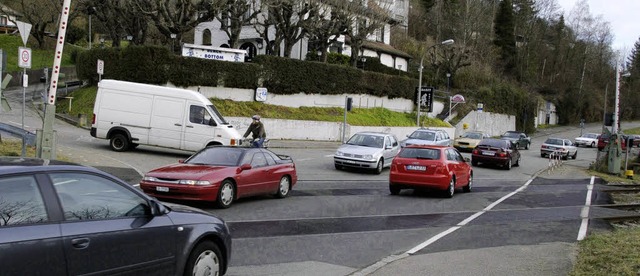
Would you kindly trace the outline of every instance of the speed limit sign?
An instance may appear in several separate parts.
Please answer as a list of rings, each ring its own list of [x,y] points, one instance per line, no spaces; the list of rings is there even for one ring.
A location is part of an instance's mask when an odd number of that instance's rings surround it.
[[[18,55],[19,61],[19,67],[22,68],[31,68],[31,48],[19,47],[19,51]]]

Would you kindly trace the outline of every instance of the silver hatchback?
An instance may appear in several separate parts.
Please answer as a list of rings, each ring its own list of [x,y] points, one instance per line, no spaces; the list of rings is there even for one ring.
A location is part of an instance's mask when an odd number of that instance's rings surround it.
[[[402,147],[413,145],[433,145],[452,146],[452,141],[450,137],[446,131],[438,129],[419,128],[409,135],[407,135],[407,139],[404,140],[400,143]]]
[[[399,143],[395,135],[387,133],[373,132],[360,132],[355,134],[344,144],[338,148],[334,156],[334,164],[336,169],[341,169],[347,167],[354,168],[373,169],[377,174],[381,173],[384,167],[390,167],[393,159],[398,153],[400,149]]]

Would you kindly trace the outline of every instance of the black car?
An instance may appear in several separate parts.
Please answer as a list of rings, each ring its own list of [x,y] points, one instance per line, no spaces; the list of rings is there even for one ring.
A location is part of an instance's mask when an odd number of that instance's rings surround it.
[[[83,275],[90,274],[147,275],[203,275],[207,273],[223,275],[226,271],[231,250],[231,239],[227,225],[221,219],[194,208],[179,205],[169,206],[143,194],[140,190],[108,174],[94,168],[61,161],[13,157],[0,157],[0,265],[0,275]]]
[[[520,166],[521,155],[514,143],[508,140],[500,139],[488,138],[480,141],[472,152],[471,165],[476,166],[480,163],[490,165],[497,165],[509,170],[514,166]]]
[[[527,151],[530,147],[531,143],[531,139],[526,133],[517,131],[506,131],[506,132],[502,134],[500,138],[503,139],[508,140],[515,144],[515,145],[518,149],[523,148]]]

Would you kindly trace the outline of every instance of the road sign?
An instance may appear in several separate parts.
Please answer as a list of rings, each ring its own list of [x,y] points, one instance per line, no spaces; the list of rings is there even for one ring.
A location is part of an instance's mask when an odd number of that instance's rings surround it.
[[[19,21],[16,21],[16,25],[20,34],[24,45],[26,46],[27,42],[32,26],[31,24]]]
[[[102,75],[104,74],[104,61],[100,59],[98,59],[97,62],[97,74]]]
[[[267,88],[261,87],[260,87],[256,89],[255,96],[255,100],[261,102],[265,102],[267,99],[268,92]]]
[[[478,113],[482,113],[483,109],[483,105],[482,103],[478,103],[477,106],[477,111]]]
[[[19,51],[18,55],[19,61],[19,67],[22,68],[31,68],[31,48],[19,47]]]

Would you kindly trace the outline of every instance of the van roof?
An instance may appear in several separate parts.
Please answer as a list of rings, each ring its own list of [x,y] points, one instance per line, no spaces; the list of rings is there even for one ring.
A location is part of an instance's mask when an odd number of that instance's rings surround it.
[[[117,80],[107,79],[102,79],[98,84],[98,88],[104,88],[116,90],[124,90],[125,86],[127,91],[134,91],[138,93],[145,94],[161,95],[169,97],[176,97],[185,98],[185,95],[189,95],[190,98],[194,100],[210,102],[205,96],[200,93],[195,91],[182,88],[148,84]],[[177,95],[176,93],[182,93],[181,95]]]

